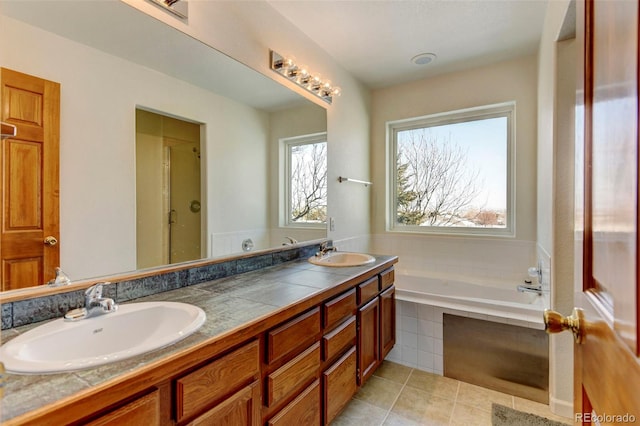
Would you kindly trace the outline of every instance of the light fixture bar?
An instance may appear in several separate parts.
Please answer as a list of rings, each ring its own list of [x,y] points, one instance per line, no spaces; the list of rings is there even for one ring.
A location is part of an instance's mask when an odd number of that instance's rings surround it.
[[[312,74],[305,67],[295,63],[291,58],[287,58],[270,49],[270,68],[274,71],[311,93],[331,104],[334,97],[340,96],[341,92],[340,88],[336,86],[332,86],[330,81],[323,80],[317,75]]]

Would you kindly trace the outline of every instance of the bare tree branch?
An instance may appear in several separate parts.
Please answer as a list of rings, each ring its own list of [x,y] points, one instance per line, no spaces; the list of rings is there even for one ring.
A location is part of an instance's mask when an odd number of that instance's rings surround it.
[[[302,145],[293,146],[291,154],[291,221],[297,221],[326,222],[327,161],[326,142]]]
[[[397,166],[397,223],[437,226],[454,226],[470,219],[463,214],[472,208],[472,203],[481,193],[483,187],[480,177],[480,170],[475,170],[470,167],[467,160],[467,152],[451,141],[451,136],[442,141],[430,135],[426,128],[403,132],[398,141]]]

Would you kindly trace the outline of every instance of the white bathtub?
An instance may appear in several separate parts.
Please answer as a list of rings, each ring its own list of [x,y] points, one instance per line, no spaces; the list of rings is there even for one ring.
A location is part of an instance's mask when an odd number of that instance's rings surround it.
[[[397,300],[405,301],[495,317],[504,318],[538,324],[537,329],[543,324],[542,316],[543,310],[549,306],[549,295],[545,292],[541,297],[535,293],[522,293],[517,291],[517,282],[510,286],[496,286],[470,283],[461,281],[442,279],[425,276],[403,274],[396,271],[395,280]]]

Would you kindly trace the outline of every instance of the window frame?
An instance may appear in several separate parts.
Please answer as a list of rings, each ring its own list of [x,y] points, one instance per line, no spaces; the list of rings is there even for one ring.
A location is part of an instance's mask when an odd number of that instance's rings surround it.
[[[291,155],[293,146],[307,145],[319,143],[326,143],[328,150],[327,132],[322,132],[311,134],[284,138],[280,139],[283,155],[283,192],[284,202],[280,203],[283,209],[281,216],[281,226],[289,228],[320,229],[325,229],[327,225],[326,221],[324,222],[295,222],[291,220],[291,191],[292,187],[291,182]]]
[[[411,233],[441,235],[455,235],[497,237],[515,237],[516,221],[516,197],[515,193],[516,181],[515,167],[516,137],[516,101],[507,102],[439,113],[405,119],[390,121],[386,122],[387,160],[387,202],[386,231],[394,233]],[[401,131],[444,125],[462,123],[500,117],[507,117],[507,162],[506,211],[505,218],[508,225],[504,228],[462,227],[405,225],[397,223],[397,134]]]

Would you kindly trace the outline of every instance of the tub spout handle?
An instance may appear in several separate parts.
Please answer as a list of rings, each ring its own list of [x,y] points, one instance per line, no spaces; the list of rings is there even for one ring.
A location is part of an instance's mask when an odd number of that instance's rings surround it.
[[[524,292],[537,293],[538,295],[542,295],[543,290],[541,285],[534,285],[526,284],[524,285],[518,285],[517,288],[518,292]]]

